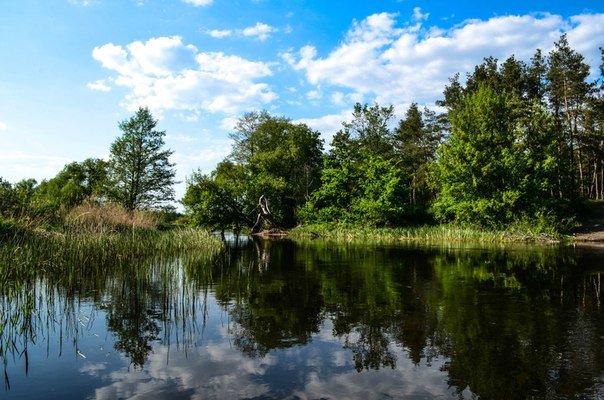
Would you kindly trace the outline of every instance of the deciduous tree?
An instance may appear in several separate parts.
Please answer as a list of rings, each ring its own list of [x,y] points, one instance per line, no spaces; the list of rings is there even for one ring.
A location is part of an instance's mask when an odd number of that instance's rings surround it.
[[[151,208],[158,207],[174,198],[175,169],[173,164],[168,160],[173,151],[164,149],[164,141],[165,131],[155,130],[157,123],[148,108],[140,108],[134,116],[119,123],[119,127],[123,134],[114,141],[110,149],[109,174],[112,185],[109,194],[110,198],[120,203],[128,210]]]

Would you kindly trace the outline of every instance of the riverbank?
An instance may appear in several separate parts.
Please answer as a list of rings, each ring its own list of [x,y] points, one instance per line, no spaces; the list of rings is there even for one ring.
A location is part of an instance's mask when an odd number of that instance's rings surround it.
[[[577,215],[579,223],[575,229],[571,233],[571,241],[579,243],[604,243],[604,201],[589,201],[581,204],[578,211]]]
[[[140,229],[120,230],[110,229],[92,230],[76,229],[48,230],[36,225],[28,225],[22,221],[0,219],[0,279],[16,275],[34,275],[40,270],[66,271],[72,268],[84,268],[88,270],[101,271],[109,265],[118,264],[125,268],[128,264],[138,263],[142,260],[176,256],[182,254],[199,254],[210,256],[222,250],[224,245],[221,239],[205,230],[191,228],[177,227],[168,230],[150,229]]]
[[[552,233],[537,233],[526,230],[514,229],[501,231],[473,228],[466,228],[446,225],[432,226],[389,228],[356,227],[336,224],[315,224],[295,227],[290,233],[290,238],[321,238],[330,240],[345,241],[367,240],[376,241],[404,241],[429,243],[440,242],[475,243],[557,243],[566,239],[563,235]]]

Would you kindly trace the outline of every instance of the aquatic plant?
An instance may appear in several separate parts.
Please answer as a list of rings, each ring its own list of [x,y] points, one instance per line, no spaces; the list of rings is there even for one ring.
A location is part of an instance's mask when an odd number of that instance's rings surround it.
[[[556,242],[560,238],[552,234],[535,233],[528,230],[516,230],[500,231],[450,225],[428,226],[393,228],[378,228],[332,224],[300,225],[293,229],[290,236],[295,239],[314,237],[346,242],[362,240],[381,241],[408,241],[428,243],[450,242],[473,243],[500,243],[523,242]]]

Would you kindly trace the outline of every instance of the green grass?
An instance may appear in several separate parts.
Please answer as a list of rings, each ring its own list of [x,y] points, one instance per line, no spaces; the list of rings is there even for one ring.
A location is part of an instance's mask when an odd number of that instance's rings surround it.
[[[69,232],[51,232],[40,230],[17,230],[0,236],[0,280],[8,282],[11,278],[36,275],[41,272],[69,271],[75,269],[85,269],[91,271],[102,271],[110,265],[120,264],[124,266],[139,263],[147,259],[173,258],[183,253],[198,253],[206,255],[217,254],[223,247],[221,239],[203,230],[182,228],[165,231],[149,230],[134,230],[130,232],[117,232],[106,234],[100,234]]]
[[[538,233],[514,228],[505,231],[501,231],[445,225],[396,228],[378,228],[340,225],[336,224],[318,224],[301,226],[294,228],[289,236],[294,239],[299,239],[313,237],[318,237],[331,240],[346,242],[364,240],[389,242],[400,241],[427,243],[455,242],[460,243],[486,243],[490,244],[505,243],[550,242],[557,242],[561,238],[554,234]]]

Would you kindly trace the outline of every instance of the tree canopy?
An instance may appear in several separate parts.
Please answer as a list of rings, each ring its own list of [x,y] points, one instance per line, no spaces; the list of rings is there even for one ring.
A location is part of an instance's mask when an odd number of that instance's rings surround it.
[[[164,149],[164,141],[165,131],[155,130],[157,123],[148,108],[140,108],[133,117],[119,123],[119,127],[123,134],[114,141],[110,148],[109,177],[111,188],[108,194],[110,199],[119,203],[129,210],[152,208],[158,207],[174,199],[175,165],[168,160],[173,151]]]
[[[317,135],[308,135],[309,129],[292,123],[287,118],[276,118],[264,111],[243,114],[231,136],[234,141],[231,155],[208,175],[197,173],[191,178],[184,204],[194,224],[241,226],[250,224],[259,196],[265,195],[283,224],[334,222],[376,226],[396,226],[437,221],[501,228],[520,220],[556,223],[571,214],[577,201],[604,198],[604,167],[602,161],[604,146],[604,57],[599,80],[590,80],[590,71],[581,54],[572,49],[564,34],[547,55],[537,50],[528,63],[511,56],[502,62],[489,56],[463,78],[455,74],[444,89],[438,112],[412,103],[397,122],[394,107],[375,104],[355,104],[350,118],[334,136],[328,151],[320,157]]]
[[[240,118],[232,135],[234,142],[232,153],[209,175],[198,171],[189,178],[186,194],[182,202],[193,223],[213,227],[228,227],[236,229],[253,226],[258,212],[258,201],[262,195],[267,199],[277,224],[283,227],[295,226],[297,211],[306,199],[319,185],[323,144],[318,132],[311,130],[307,125],[295,123],[286,118],[272,116],[265,111],[248,113]]]
[[[456,73],[445,87],[435,110],[412,103],[403,111],[388,105],[357,103],[325,153],[320,133],[301,123],[263,111],[247,112],[238,120],[230,136],[233,141],[231,153],[208,174],[198,170],[189,177],[183,202],[190,224],[216,229],[256,227],[257,216],[270,209],[270,223],[286,229],[300,223],[341,223],[365,226],[395,226],[441,222],[504,228],[519,221],[542,222],[556,226],[576,212],[578,203],[588,199],[604,200],[604,50],[599,71],[591,71],[582,54],[573,49],[563,34],[547,55],[538,49],[527,62],[512,56],[502,61],[488,56],[463,77]],[[28,217],[61,213],[79,204],[91,195],[103,201],[117,202],[129,210],[159,208],[174,199],[175,165],[169,161],[172,151],[164,147],[165,132],[157,130],[157,122],[147,108],[140,108],[134,116],[119,123],[122,134],[111,145],[109,162],[93,158],[69,164],[53,178],[38,183],[31,178],[12,184],[0,178],[0,215],[5,218]]]

